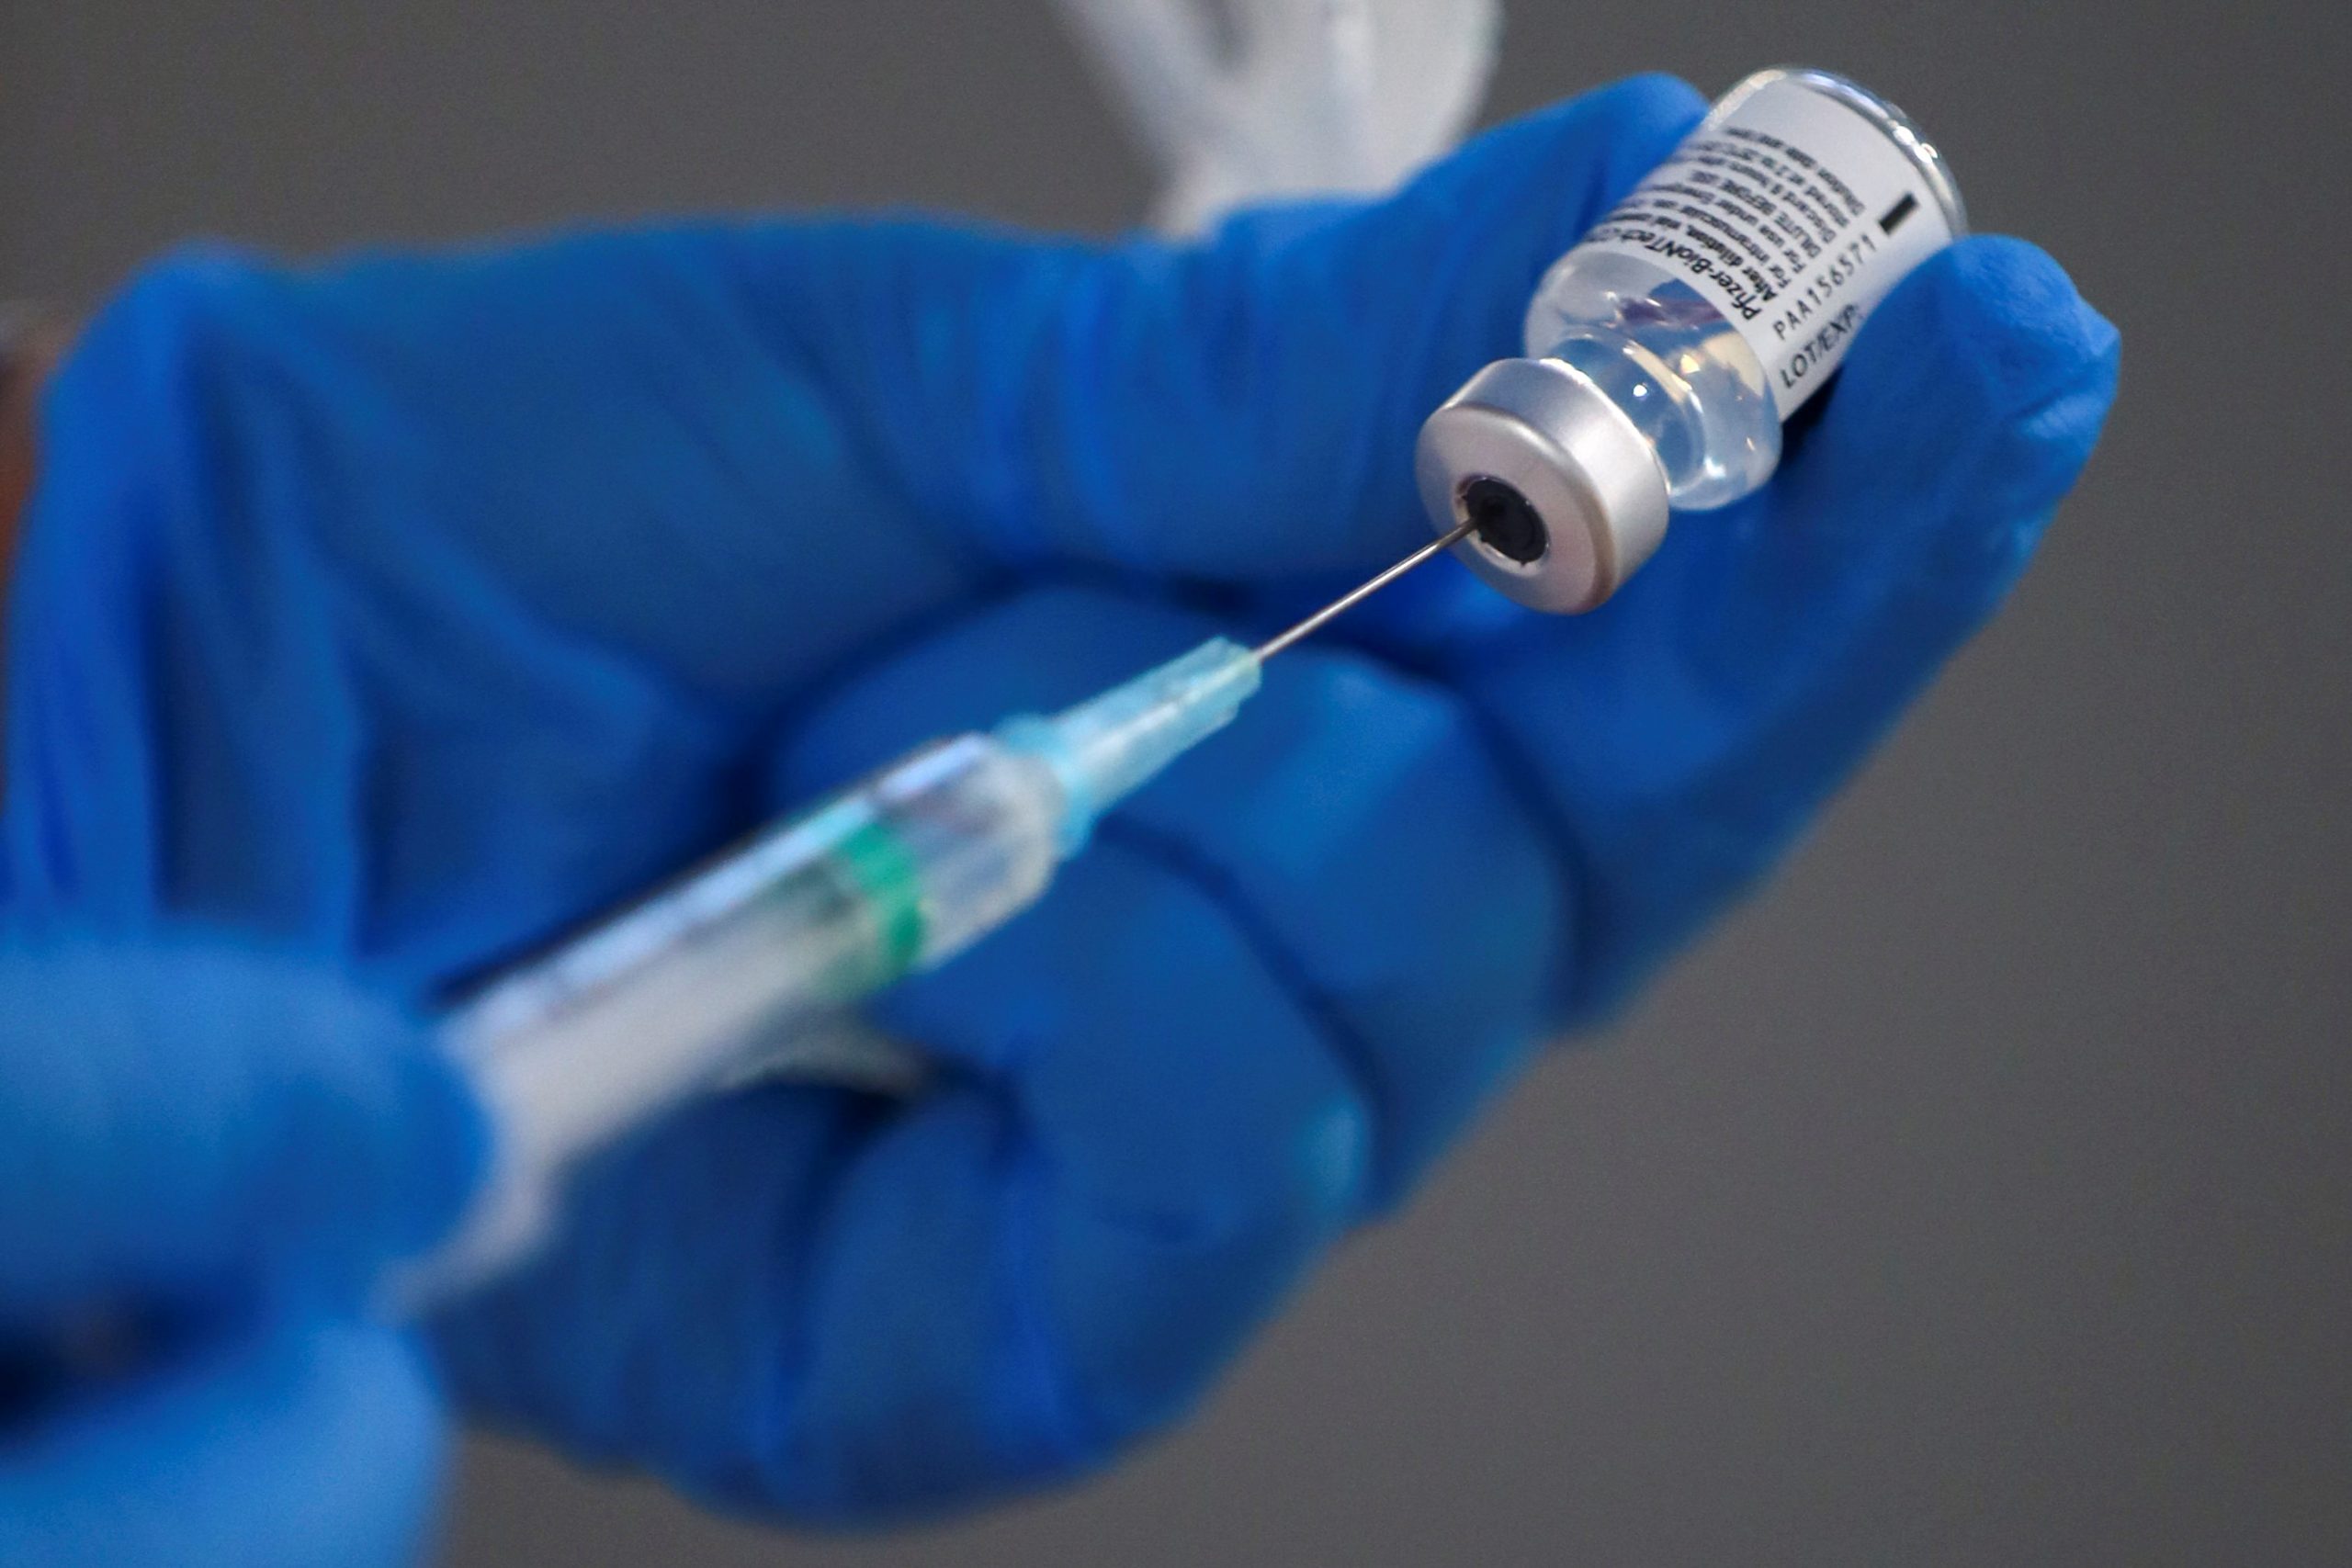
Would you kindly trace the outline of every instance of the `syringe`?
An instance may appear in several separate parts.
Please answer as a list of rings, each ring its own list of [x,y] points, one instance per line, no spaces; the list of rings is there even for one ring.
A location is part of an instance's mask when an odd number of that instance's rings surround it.
[[[455,1242],[394,1283],[394,1307],[412,1313],[481,1280],[528,1250],[546,1230],[566,1175],[581,1159],[754,1064],[786,1071],[803,1042],[820,1055],[842,1009],[910,974],[942,963],[1038,899],[1060,863],[1082,850],[1101,815],[1230,719],[1259,687],[1263,662],[1385,584],[1463,540],[1476,525],[1465,522],[1280,635],[1251,648],[1221,638],[1055,716],[1016,716],[993,728],[927,745],[492,984],[447,1020],[445,1042],[470,1076],[492,1126],[495,1153],[487,1187]]]

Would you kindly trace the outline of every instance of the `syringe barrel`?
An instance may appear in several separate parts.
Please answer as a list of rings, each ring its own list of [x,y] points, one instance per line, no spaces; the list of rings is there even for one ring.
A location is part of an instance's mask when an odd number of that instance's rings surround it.
[[[752,1063],[765,1060],[809,1021],[955,953],[1036,899],[1052,878],[1064,801],[1047,764],[988,735],[968,735],[925,748],[795,819],[715,860],[497,983],[450,1018],[444,1035],[490,1114],[495,1146],[493,1171],[472,1231],[456,1245],[464,1266],[427,1275],[470,1280],[530,1242],[562,1172],[578,1159]]]

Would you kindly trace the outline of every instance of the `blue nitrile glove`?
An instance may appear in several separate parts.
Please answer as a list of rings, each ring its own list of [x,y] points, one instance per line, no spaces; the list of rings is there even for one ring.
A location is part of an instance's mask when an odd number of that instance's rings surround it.
[[[234,949],[177,942],[119,950],[83,942],[17,945],[0,938],[0,1562],[29,1568],[254,1568],[411,1563],[430,1522],[446,1430],[441,1401],[420,1348],[364,1316],[365,1291],[381,1265],[430,1245],[452,1224],[481,1160],[476,1109],[424,1030],[334,978]]]
[[[43,477],[12,629],[7,874],[22,902],[134,929],[183,911],[264,929],[421,993],[533,943],[909,743],[1117,682],[1213,633],[1262,626],[1426,538],[1408,468],[1419,421],[1483,361],[1510,353],[1541,269],[1683,134],[1703,106],[1685,85],[1645,78],[1486,135],[1388,201],[1245,216],[1204,244],[1080,244],[908,221],[712,227],[289,272],[231,254],[189,254],[151,271],[99,318],[48,399]],[[881,1010],[956,1069],[914,1103],[768,1087],[697,1108],[594,1173],[557,1251],[444,1328],[453,1374],[475,1412],[588,1453],[654,1468],[701,1496],[817,1520],[890,1519],[1071,1475],[1182,1414],[1332,1241],[1398,1196],[1547,1036],[1593,1019],[1768,865],[1942,660],[1995,606],[2087,454],[2114,387],[2117,337],[2039,252],[1987,239],[1939,257],[1884,305],[1779,480],[1748,505],[1684,521],[1619,601],[1577,622],[1522,613],[1446,565],[1281,662],[1239,723],[1120,812],[1039,909]]]

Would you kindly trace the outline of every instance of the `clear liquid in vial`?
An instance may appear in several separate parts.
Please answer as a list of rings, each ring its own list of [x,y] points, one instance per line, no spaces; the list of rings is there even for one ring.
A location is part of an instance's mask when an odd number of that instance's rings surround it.
[[[1679,510],[1701,511],[1725,506],[1760,487],[1776,468],[1781,450],[1781,423],[1761,363],[1729,321],[1694,289],[1663,266],[1613,253],[1578,249],[1561,258],[1539,287],[1525,321],[1526,347],[1530,356],[1564,361],[1591,379],[1650,441],[1666,474],[1671,503]]]

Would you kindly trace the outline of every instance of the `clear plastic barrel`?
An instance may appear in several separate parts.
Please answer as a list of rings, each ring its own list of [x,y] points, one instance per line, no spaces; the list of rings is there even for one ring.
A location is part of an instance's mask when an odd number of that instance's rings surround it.
[[[1582,372],[1629,416],[1657,454],[1675,507],[1705,511],[1731,503],[1764,483],[1777,468],[1781,449],[1781,425],[1759,361],[1726,317],[1665,266],[1614,254],[1572,251],[1551,270],[1531,305],[1524,333],[1530,356],[1560,359]]]
[[[444,1039],[469,1075],[496,1131],[495,1168],[463,1236],[403,1290],[409,1299],[436,1298],[468,1283],[530,1245],[545,1224],[553,1188],[579,1158],[751,1066],[784,1070],[797,1040],[837,1055],[842,1032],[829,1022],[844,1006],[956,951],[1035,900],[1052,878],[1063,811],[1061,790],[1046,764],[989,736],[967,736],[923,750],[806,815],[763,835],[501,981],[449,1020]]]

